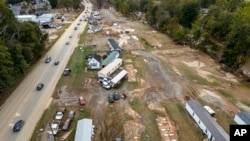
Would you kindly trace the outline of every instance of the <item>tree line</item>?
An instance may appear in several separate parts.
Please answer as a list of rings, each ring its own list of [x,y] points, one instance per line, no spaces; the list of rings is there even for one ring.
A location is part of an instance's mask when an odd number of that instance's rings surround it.
[[[250,3],[243,0],[163,0],[159,1],[151,0],[107,0],[108,3],[112,4],[115,8],[126,16],[130,16],[139,11],[145,13],[146,22],[159,31],[169,35],[178,44],[189,44],[191,47],[199,49],[207,53],[222,63],[228,71],[234,72],[238,70],[248,61],[250,49]],[[100,3],[101,0],[96,0]]]
[[[12,85],[16,82],[16,78],[17,78],[25,74],[32,64],[33,64],[41,57],[45,49],[45,42],[48,36],[47,34],[43,34],[40,29],[39,26],[32,22],[21,22],[23,23],[18,22],[12,12],[4,3],[0,3],[0,94],[8,87]]]

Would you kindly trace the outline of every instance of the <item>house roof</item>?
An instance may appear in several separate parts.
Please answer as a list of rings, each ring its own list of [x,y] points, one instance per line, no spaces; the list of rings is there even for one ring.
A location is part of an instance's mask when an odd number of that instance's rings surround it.
[[[120,56],[119,52],[117,51],[112,51],[102,62],[102,66],[105,66],[109,64],[114,60]]]
[[[245,122],[248,126],[250,123],[250,113],[248,112],[240,112],[236,114],[243,122],[244,120],[244,124]]]
[[[111,38],[110,38],[108,39],[107,39],[109,44],[112,46],[112,50],[121,50],[121,49],[115,40]]]
[[[186,103],[192,108],[192,109],[199,118],[209,131],[215,139],[217,141],[229,141],[229,136],[219,124],[215,121],[201,105],[195,100],[191,100]]]
[[[98,61],[99,62],[101,62],[101,56],[95,53],[91,55],[93,56],[92,57]]]
[[[118,58],[114,60],[112,62],[106,66],[101,70],[98,72],[98,76],[99,74],[103,74],[107,75],[110,71],[111,70],[116,66],[121,63],[122,63],[122,59]]]
[[[91,141],[92,135],[92,119],[88,119],[87,118],[79,120],[78,119],[77,126],[75,136],[75,140],[73,141]]]

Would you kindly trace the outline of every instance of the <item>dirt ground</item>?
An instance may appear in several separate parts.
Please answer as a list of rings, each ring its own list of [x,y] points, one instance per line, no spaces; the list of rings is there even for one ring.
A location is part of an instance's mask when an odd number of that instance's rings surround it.
[[[187,46],[182,46],[174,44],[169,37],[154,30],[140,21],[132,21],[123,17],[113,10],[101,9],[103,31],[96,33],[90,34],[87,40],[87,44],[96,44],[94,51],[101,53],[109,49],[106,42],[107,38],[115,38],[124,51],[132,53],[133,59],[124,59],[124,69],[129,72],[128,77],[128,82],[139,82],[139,87],[131,90],[126,83],[117,89],[107,91],[97,84],[96,80],[92,78],[85,78],[82,85],[86,91],[80,92],[85,95],[88,102],[89,107],[92,107],[92,117],[96,128],[95,130],[94,141],[108,141],[112,140],[117,136],[123,136],[125,141],[140,141],[144,133],[148,140],[152,140],[149,135],[145,132],[147,127],[142,122],[145,117],[141,115],[132,108],[130,103],[135,98],[140,98],[150,110],[159,111],[162,115],[155,118],[155,124],[159,130],[162,141],[178,141],[178,128],[160,103],[173,99],[177,99],[181,104],[185,103],[187,99],[195,99],[199,98],[224,110],[232,116],[239,111],[243,109],[250,112],[250,107],[243,104],[240,100],[250,101],[248,95],[249,89],[240,85],[241,80],[233,75],[224,71],[220,68],[220,64],[217,63],[204,53],[192,49]],[[77,92],[67,92],[67,86],[63,86],[59,99],[53,101],[63,105],[77,104],[76,97],[71,97]],[[120,100],[114,104],[109,104],[107,100],[107,96],[115,91],[127,94],[128,98]],[[237,96],[237,106],[217,91],[220,89],[228,91]],[[187,72],[182,68],[187,68],[189,74],[192,73],[203,79],[193,79],[186,78]],[[143,43],[138,39],[144,39],[152,46],[147,50]],[[135,66],[135,61],[141,59],[143,66]],[[139,77],[137,67],[142,67],[143,75]],[[115,21],[119,24],[115,26],[107,26],[111,21]],[[114,109],[112,113],[107,113],[110,109]],[[124,118],[126,115],[130,117],[129,120]],[[120,110],[122,113],[117,114]],[[127,33],[124,31],[130,31]],[[122,132],[120,128],[123,128]]]

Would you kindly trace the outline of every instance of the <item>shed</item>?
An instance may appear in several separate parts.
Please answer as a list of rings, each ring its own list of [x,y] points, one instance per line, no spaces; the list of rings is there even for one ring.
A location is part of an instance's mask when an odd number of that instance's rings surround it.
[[[229,136],[224,130],[209,114],[196,100],[190,100],[186,103],[185,107],[188,112],[192,117],[206,136],[209,141],[229,141]]]
[[[92,129],[93,131],[92,123],[92,119],[91,119],[83,118],[85,119],[78,120],[77,125],[75,136],[75,137],[74,141],[92,141]]]
[[[108,55],[102,62],[102,67],[104,67],[111,63],[111,62],[120,56],[119,52],[117,51],[111,51]]]
[[[108,46],[109,46],[111,51],[116,50],[120,52],[121,52],[121,48],[120,47],[114,39],[110,38],[108,40],[107,38]]]
[[[250,113],[248,112],[241,112],[237,113],[234,117],[234,120],[236,124],[241,125],[250,125]]]

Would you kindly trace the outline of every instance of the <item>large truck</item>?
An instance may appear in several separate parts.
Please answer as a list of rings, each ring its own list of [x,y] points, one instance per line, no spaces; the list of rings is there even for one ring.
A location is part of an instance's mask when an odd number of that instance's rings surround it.
[[[102,86],[107,89],[109,89],[113,87],[115,87],[120,84],[120,82],[123,78],[127,76],[128,72],[125,70],[120,71],[115,77],[111,78],[113,79],[106,78],[102,80]]]
[[[106,66],[104,68],[98,72],[98,79],[101,80],[105,78],[109,78],[111,75],[112,74],[119,68],[121,67],[122,63],[122,59],[118,58],[116,58],[116,59]]]

